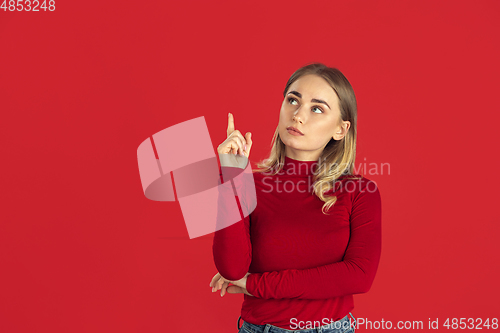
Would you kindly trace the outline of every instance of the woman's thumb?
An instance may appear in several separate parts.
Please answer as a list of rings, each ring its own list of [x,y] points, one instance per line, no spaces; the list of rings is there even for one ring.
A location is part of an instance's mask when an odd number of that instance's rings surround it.
[[[245,134],[245,138],[247,142],[247,144],[251,145],[252,144],[251,133],[252,132],[248,132]]]
[[[247,146],[246,150],[248,153],[249,155],[250,150],[252,145],[251,132],[247,132],[245,135],[246,144]]]

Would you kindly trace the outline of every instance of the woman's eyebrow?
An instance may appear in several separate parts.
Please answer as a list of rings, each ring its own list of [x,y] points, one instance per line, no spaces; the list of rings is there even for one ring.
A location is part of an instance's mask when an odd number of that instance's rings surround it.
[[[329,106],[325,101],[317,99],[312,99],[311,102],[316,103],[320,103],[325,104],[330,110],[331,108]],[[299,97],[300,98],[302,98],[302,96],[299,92],[295,91],[290,91],[289,94],[293,94]]]

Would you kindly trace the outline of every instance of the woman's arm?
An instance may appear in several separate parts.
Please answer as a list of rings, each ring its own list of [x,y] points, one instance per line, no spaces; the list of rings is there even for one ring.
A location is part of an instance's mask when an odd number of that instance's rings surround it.
[[[370,289],[378,267],[381,253],[381,199],[379,191],[375,183],[369,181],[370,185],[367,190],[365,185],[354,197],[350,223],[350,239],[344,256],[343,261],[307,269],[291,269],[261,273],[252,273],[247,278],[246,287],[249,293],[257,297],[267,299],[293,298],[300,299],[327,299],[352,294],[365,293]]]
[[[215,232],[213,242],[212,248],[215,266],[220,274],[225,278],[229,280],[238,280],[244,277],[248,271],[252,258],[252,248],[250,236],[250,214],[241,219],[240,211],[235,204],[235,194],[232,183],[237,193],[244,193],[244,180],[254,176],[246,174],[241,177],[235,177],[243,172],[242,168],[232,167],[221,166],[221,176],[223,176],[224,183],[218,187],[219,191],[218,206],[218,222],[227,223],[231,218],[236,216],[241,220],[231,225],[223,228]]]

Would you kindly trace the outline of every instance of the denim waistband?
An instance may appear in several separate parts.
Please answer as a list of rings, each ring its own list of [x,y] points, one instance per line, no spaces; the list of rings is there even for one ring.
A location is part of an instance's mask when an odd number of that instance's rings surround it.
[[[350,314],[336,321],[318,327],[306,329],[290,330],[278,327],[270,324],[260,325],[252,324],[243,320],[243,324],[240,326],[241,315],[238,319],[238,324],[237,326],[239,331],[243,325],[247,330],[253,333],[288,333],[292,332],[297,333],[340,333],[344,332],[351,327],[353,327],[356,325],[356,321],[351,312],[348,313]],[[350,320],[349,315],[351,316],[352,320]]]

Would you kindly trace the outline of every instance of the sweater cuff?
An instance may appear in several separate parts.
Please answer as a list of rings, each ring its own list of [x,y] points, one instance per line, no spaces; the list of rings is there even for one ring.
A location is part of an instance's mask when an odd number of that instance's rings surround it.
[[[255,297],[260,297],[256,294],[257,292],[257,282],[258,282],[261,275],[260,273],[251,273],[247,276],[246,287],[247,291],[252,295]]]

